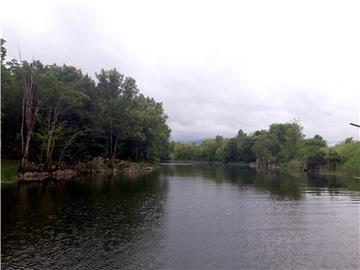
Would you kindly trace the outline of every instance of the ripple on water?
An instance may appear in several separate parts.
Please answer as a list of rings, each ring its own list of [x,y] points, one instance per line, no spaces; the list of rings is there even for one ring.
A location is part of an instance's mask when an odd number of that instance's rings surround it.
[[[146,177],[130,181],[122,178],[106,179],[78,179],[57,183],[2,188],[2,268],[7,269],[140,269],[148,268],[207,269],[241,268],[252,269],[317,269],[326,268],[359,269],[359,215],[360,193],[317,182],[312,187],[309,179],[270,176],[248,172],[238,171],[236,167],[180,166],[176,165]]]

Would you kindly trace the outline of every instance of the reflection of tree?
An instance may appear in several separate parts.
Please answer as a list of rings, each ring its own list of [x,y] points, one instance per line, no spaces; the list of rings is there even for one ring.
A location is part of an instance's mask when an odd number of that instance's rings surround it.
[[[76,265],[84,267],[100,268],[108,263],[114,267],[126,268],[144,262],[143,266],[155,263],[158,255],[155,251],[161,249],[161,240],[163,236],[163,225],[165,218],[166,195],[168,187],[167,181],[161,181],[157,172],[138,179],[109,178],[103,177],[80,179],[62,182],[36,183],[3,190],[2,209],[2,253],[4,265],[17,267],[35,265],[40,268],[51,268],[52,263],[64,268]]]
[[[271,173],[265,173],[257,172],[254,170],[234,165],[229,165],[229,166],[217,164],[203,164],[205,165],[183,166],[164,166],[164,173],[171,176],[192,177],[200,177],[206,180],[218,182],[218,183],[225,182],[237,183],[241,189],[249,185],[256,187],[256,189],[269,191],[276,199],[286,199],[295,200],[302,199],[303,195],[302,188],[304,181],[301,177],[297,177],[285,174]]]
[[[360,191],[360,182],[355,179],[335,176],[317,176],[300,173],[285,173],[261,171],[257,172],[254,170],[234,165],[210,164],[198,164],[194,165],[167,165],[163,166],[163,171],[165,175],[172,176],[186,177],[190,179],[194,177],[199,177],[206,181],[213,181],[219,183],[226,182],[237,183],[240,188],[248,186],[253,186],[259,190],[267,190],[276,199],[280,199],[299,200],[304,198],[304,191],[305,187],[311,190],[313,194],[321,195],[322,192],[328,192],[331,194],[336,194],[339,188],[344,188],[357,191]]]
[[[174,166],[172,165],[163,167],[163,171],[165,175],[171,176],[190,177],[190,178],[195,177],[200,177],[204,179],[204,180],[208,180],[218,182],[229,182],[227,181],[237,182],[239,176],[241,176],[244,174],[249,175],[253,175],[255,171],[242,167],[229,165],[215,164],[199,164],[195,165],[186,165]]]
[[[310,175],[310,174],[305,176],[308,182],[308,185],[315,188],[320,188],[325,186],[329,188],[328,189],[329,193],[334,193],[338,192],[337,188],[343,188],[355,191],[360,191],[360,182],[356,179],[349,177],[344,176],[328,175],[330,176]]]
[[[261,172],[263,173],[258,173],[254,179],[254,185],[258,188],[266,190],[270,192],[273,197],[279,200],[298,200],[303,199],[304,195],[303,190],[304,184],[304,180],[300,177],[296,177],[289,174],[279,173],[265,173]]]

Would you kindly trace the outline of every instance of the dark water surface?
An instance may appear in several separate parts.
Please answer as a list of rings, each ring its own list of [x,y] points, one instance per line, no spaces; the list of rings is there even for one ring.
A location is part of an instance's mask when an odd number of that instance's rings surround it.
[[[270,174],[258,173],[235,166],[209,165],[165,165],[151,174],[135,180],[118,177],[80,178],[59,182],[8,185],[1,188],[2,199],[1,252],[3,269],[140,269],[151,268],[160,269],[316,269],[359,269],[359,219],[360,191],[359,181],[335,178],[310,178],[303,175]]]

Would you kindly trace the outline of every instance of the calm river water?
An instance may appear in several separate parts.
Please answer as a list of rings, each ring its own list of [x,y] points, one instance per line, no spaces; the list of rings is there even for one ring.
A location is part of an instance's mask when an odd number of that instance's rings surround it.
[[[182,165],[163,165],[152,174],[136,179],[99,177],[93,178],[87,177],[58,182],[6,185],[1,186],[2,201],[1,250],[3,269],[143,269],[147,268],[164,269],[325,269],[331,268],[346,269],[359,269],[359,219],[360,191],[359,181],[335,178],[310,178],[303,175],[272,174],[260,173],[235,166],[211,165]]]

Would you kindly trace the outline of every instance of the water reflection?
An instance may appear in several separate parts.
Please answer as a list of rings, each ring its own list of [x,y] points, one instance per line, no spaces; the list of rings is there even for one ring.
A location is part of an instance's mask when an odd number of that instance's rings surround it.
[[[306,193],[305,188],[316,194],[320,195],[324,190],[332,194],[338,193],[340,188],[357,191],[360,191],[360,181],[349,177],[329,176],[317,176],[300,173],[269,172],[259,171],[235,165],[209,164],[188,164],[179,166],[170,164],[163,164],[163,170],[165,175],[170,176],[175,176],[186,177],[190,179],[194,177],[199,177],[204,180],[211,181],[218,183],[230,183],[237,184],[240,189],[251,186],[258,190],[263,190],[269,192],[273,199],[282,200],[288,199],[291,200],[303,200]]]
[[[155,267],[159,264],[162,234],[165,215],[166,194],[169,184],[165,181],[160,181],[157,173],[135,180],[113,178],[105,179],[101,177],[97,178],[78,179],[73,181],[36,183],[32,184],[20,184],[15,188],[8,188],[2,189],[2,265],[5,269],[17,269],[23,266],[46,269],[52,268],[61,269],[72,267],[73,269],[90,268],[112,269],[121,267],[130,268],[134,265],[148,267]]]
[[[357,269],[359,265],[358,238],[360,193],[344,188],[359,189],[359,181],[334,177],[316,177],[299,174],[271,173],[259,172],[235,166],[213,165],[199,165],[165,165],[150,175],[136,179],[100,176],[95,178],[85,177],[66,181],[8,185],[1,188],[2,196],[2,268],[7,269],[160,269],[265,269],[318,269],[322,268]]]

